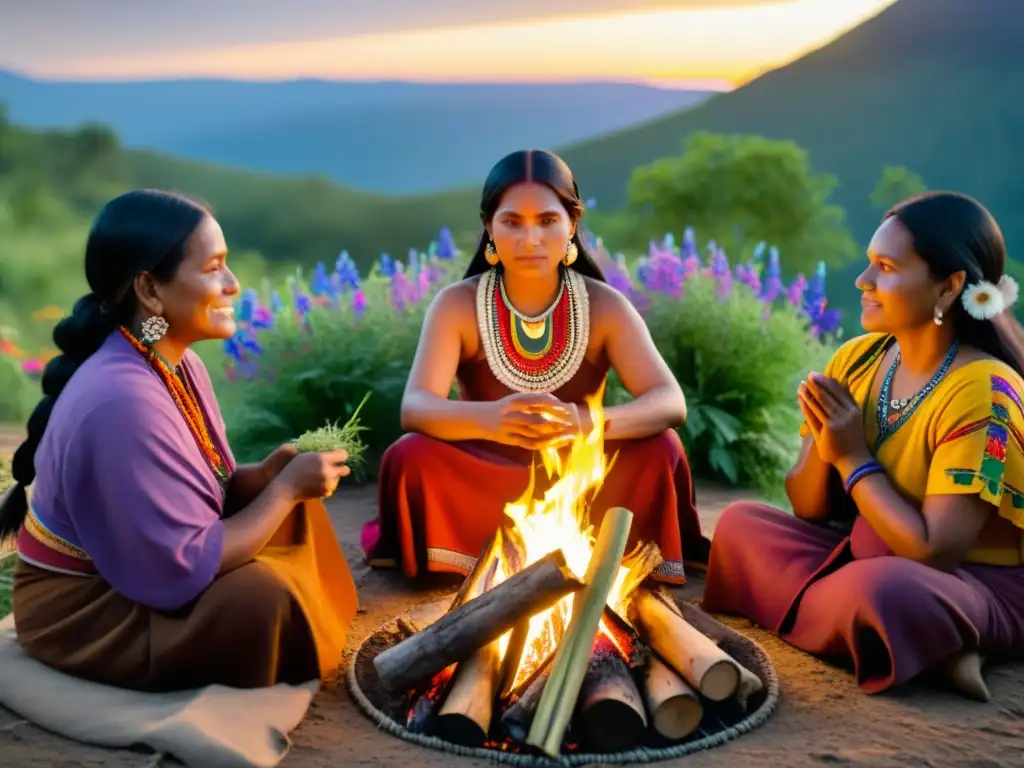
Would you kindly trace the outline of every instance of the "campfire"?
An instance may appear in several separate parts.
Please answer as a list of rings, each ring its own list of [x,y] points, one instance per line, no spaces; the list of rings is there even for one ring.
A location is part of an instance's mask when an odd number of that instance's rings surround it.
[[[708,703],[733,700],[742,705],[763,683],[684,619],[670,592],[648,585],[648,578],[664,560],[655,542],[641,542],[626,553],[633,514],[624,508],[608,509],[595,538],[588,508],[611,466],[605,456],[599,395],[588,403],[596,429],[575,439],[565,452],[552,449],[540,454],[550,484],[539,499],[533,477],[521,498],[505,506],[507,521],[485,548],[447,612],[426,628],[400,622],[405,638],[373,659],[378,677],[387,690],[408,695],[407,729],[461,745],[556,755],[579,749],[612,753],[637,746],[650,735],[678,743],[699,729]]]

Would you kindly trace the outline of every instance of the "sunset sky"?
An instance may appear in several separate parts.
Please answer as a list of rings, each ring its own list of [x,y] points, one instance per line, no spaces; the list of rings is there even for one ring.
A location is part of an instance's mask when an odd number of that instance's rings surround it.
[[[253,79],[325,78],[329,79],[470,82],[613,80],[728,89],[819,46],[890,5],[894,0],[674,0],[519,0],[509,4],[472,0],[178,0],[172,3],[152,3],[135,0],[33,0],[8,4],[0,34],[0,66],[45,79],[139,79],[205,76]]]

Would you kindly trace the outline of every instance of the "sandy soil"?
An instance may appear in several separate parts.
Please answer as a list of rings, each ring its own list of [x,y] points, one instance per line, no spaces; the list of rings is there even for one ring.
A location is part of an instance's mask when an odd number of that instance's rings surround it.
[[[986,674],[994,697],[990,704],[975,704],[919,684],[898,693],[869,697],[859,692],[846,673],[808,657],[741,621],[728,623],[761,643],[773,658],[781,680],[782,699],[776,712],[764,726],[722,747],[663,764],[697,766],[776,766],[794,768],[827,765],[884,767],[891,766],[1024,766],[1024,665],[992,669]],[[341,681],[328,684],[295,734],[293,751],[282,763],[283,768],[338,768],[406,765],[431,768],[483,766],[487,763],[454,757],[406,743],[382,733],[355,706]],[[358,530],[374,513],[373,489],[359,489],[339,494],[330,511],[357,581],[363,603],[349,639],[353,648],[386,619],[456,590],[451,579],[417,587],[408,586],[398,574],[375,572],[362,565],[358,550]],[[155,765],[149,755],[133,752],[114,752],[71,743],[47,733],[0,709],[0,766],[67,768],[74,766],[107,766],[111,768],[141,768]],[[700,489],[698,499],[705,522],[712,527],[719,512],[736,494],[716,489]],[[692,577],[683,594],[699,595],[700,580]]]

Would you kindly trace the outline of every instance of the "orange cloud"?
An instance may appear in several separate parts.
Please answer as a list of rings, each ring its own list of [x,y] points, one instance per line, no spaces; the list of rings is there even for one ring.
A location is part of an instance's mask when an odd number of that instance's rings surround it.
[[[752,4],[737,0],[727,8],[651,11],[558,18],[540,21],[479,25],[322,39],[297,43],[275,43],[229,47],[205,53],[182,52],[150,55],[95,57],[75,63],[77,77],[116,77],[217,76],[252,79],[284,79],[300,77],[358,80],[389,79],[458,82],[527,82],[593,80],[626,80],[669,83],[700,81],[723,84],[740,82],[769,67],[781,64],[823,43],[890,4],[892,0],[793,0]],[[706,4],[707,0],[691,0],[691,4]]]

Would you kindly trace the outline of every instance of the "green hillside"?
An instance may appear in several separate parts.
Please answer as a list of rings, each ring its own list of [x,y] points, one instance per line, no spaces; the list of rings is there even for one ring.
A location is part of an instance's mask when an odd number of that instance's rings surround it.
[[[344,247],[360,265],[368,265],[384,251],[403,259],[410,247],[424,248],[444,224],[467,234],[478,228],[475,194],[443,193],[425,197],[383,197],[341,187],[321,178],[275,177],[153,153],[124,149],[113,132],[100,126],[86,126],[74,131],[32,131],[5,123],[0,112],[0,195],[24,227],[37,222],[52,223],[59,210],[62,225],[69,216],[90,219],[108,198],[133,187],[156,187],[178,190],[204,199],[214,208],[234,250],[255,250],[269,259],[312,263],[319,259],[330,260]]]
[[[1024,162],[1024,44],[1024,3],[1001,0],[900,0],[879,15],[826,46],[735,91],[715,97],[699,107],[630,130],[561,150],[588,197],[596,198],[601,209],[618,208],[625,203],[626,184],[634,167],[680,153],[682,140],[695,130],[729,133],[751,133],[773,138],[794,140],[808,150],[815,169],[836,175],[840,185],[832,198],[847,210],[849,223],[858,240],[865,243],[881,215],[868,199],[885,164],[903,165],[920,174],[931,188],[953,188],[978,196],[1001,221],[1012,249],[1024,249],[1024,192],[1018,175]]]
[[[200,162],[184,160],[154,153],[131,151],[125,153],[131,185],[177,189],[202,197],[213,206],[233,247],[256,250],[271,260],[296,260],[308,264],[318,259],[330,260],[344,247],[360,265],[368,265],[384,251],[403,260],[410,247],[424,248],[443,225],[461,233],[475,232],[479,224],[476,193],[446,192],[428,196],[393,197],[379,196],[339,186],[323,178],[275,177]]]

